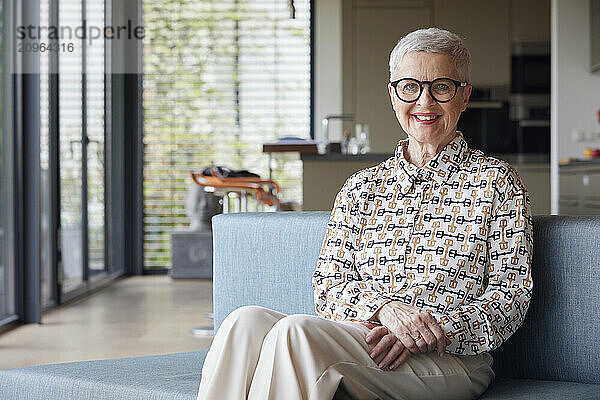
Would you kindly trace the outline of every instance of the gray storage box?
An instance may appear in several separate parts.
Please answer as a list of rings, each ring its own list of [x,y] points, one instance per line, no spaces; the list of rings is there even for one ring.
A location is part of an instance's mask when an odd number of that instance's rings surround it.
[[[171,233],[172,265],[170,272],[171,278],[179,278],[184,279],[195,278],[212,279],[212,232],[182,231],[175,231]]]

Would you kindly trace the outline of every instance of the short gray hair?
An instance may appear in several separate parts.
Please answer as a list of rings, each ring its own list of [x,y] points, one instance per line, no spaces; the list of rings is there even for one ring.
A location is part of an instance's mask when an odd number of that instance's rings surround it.
[[[470,77],[471,61],[471,57],[469,51],[460,36],[452,32],[434,27],[430,28],[415,30],[400,39],[390,54],[389,69],[390,67],[390,79],[392,79],[392,75],[406,53],[423,51],[422,52],[447,54],[451,56],[460,80],[468,81]]]

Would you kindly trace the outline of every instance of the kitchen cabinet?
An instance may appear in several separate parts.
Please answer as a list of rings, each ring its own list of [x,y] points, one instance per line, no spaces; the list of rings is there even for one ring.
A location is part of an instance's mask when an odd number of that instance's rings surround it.
[[[332,210],[335,197],[349,176],[358,171],[376,165],[390,157],[392,154],[376,154],[372,153],[363,155],[347,155],[336,153],[333,154],[323,155],[302,154],[301,156],[303,163],[303,198],[302,211]]]
[[[356,123],[366,123],[370,125],[372,152],[392,152],[398,140],[406,137],[396,118],[392,108],[387,87],[389,80],[389,55],[399,39],[408,33],[421,27],[430,25],[431,8],[428,1],[406,1],[344,0],[343,5],[343,107],[346,114],[354,114]]]
[[[550,184],[550,166],[549,161],[543,162],[538,161],[522,163],[512,161],[507,157],[500,157],[509,162],[514,167],[521,178],[529,194],[531,205],[531,213],[534,215],[545,215],[550,214],[551,203]],[[536,155],[529,155],[535,159]]]
[[[592,72],[600,72],[600,0],[590,0],[590,23],[591,45],[591,68]]]
[[[504,1],[458,0],[449,1],[443,0],[433,0],[433,25],[456,33],[465,39],[465,42],[471,53],[472,63],[472,69],[470,82],[475,86],[485,87],[496,86],[510,86],[510,41],[509,2]]]
[[[559,170],[560,179],[559,190],[559,214],[564,215],[600,215],[600,162],[587,162],[585,163],[574,163],[567,165],[561,166]]]
[[[510,5],[511,31],[510,33],[512,42],[545,42],[549,43],[551,41],[550,18],[550,0],[511,0]]]

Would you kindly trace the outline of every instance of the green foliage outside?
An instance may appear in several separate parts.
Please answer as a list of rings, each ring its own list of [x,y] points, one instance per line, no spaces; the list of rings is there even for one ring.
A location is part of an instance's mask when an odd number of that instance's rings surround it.
[[[222,165],[234,169],[247,169],[264,177],[269,175],[268,156],[262,152],[262,144],[284,136],[310,137],[310,71],[309,0],[296,1],[296,20],[289,19],[288,2],[257,0],[200,1],[196,0],[144,0],[143,7],[145,32],[143,96],[144,128],[144,242],[146,268],[167,268],[171,265],[170,244],[170,231],[186,228],[189,223],[184,210],[184,198],[191,181],[188,174],[190,170],[198,171],[207,166]],[[301,161],[296,153],[276,157],[272,165],[272,176],[282,187],[281,199],[301,204]]]

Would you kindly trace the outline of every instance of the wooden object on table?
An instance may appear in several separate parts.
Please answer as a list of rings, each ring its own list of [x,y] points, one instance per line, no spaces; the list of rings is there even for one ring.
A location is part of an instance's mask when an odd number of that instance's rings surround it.
[[[317,145],[316,141],[310,140],[287,140],[283,141],[273,142],[263,144],[263,153],[282,152],[289,152],[312,153],[318,153]]]

